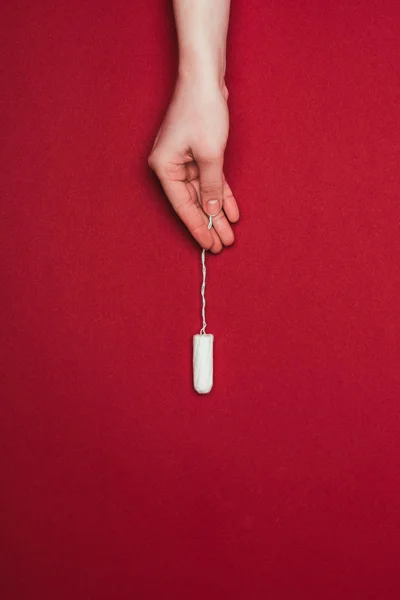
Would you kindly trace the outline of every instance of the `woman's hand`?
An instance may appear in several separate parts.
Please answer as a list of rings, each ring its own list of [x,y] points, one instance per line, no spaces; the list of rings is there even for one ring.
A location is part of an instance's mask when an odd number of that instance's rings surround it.
[[[219,87],[215,82],[181,76],[177,82],[174,94],[149,158],[149,165],[155,171],[172,206],[191,233],[202,247],[216,253],[221,251],[223,247],[233,243],[234,237],[231,225],[239,219],[239,210],[235,199],[224,177],[223,170],[224,153],[227,141],[229,128],[229,116],[227,104],[228,91],[224,83]],[[209,215],[213,215],[213,228],[208,229]]]

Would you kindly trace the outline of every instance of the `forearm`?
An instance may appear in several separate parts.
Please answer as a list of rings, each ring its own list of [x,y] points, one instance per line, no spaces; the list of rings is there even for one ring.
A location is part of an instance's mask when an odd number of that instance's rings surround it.
[[[226,58],[226,42],[229,18],[230,0],[173,0],[174,11],[179,45],[179,77],[184,78],[191,78],[205,80],[223,86],[224,82]]]

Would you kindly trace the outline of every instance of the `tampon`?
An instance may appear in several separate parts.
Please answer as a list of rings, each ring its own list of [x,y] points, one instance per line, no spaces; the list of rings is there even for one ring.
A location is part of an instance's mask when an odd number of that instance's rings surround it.
[[[214,336],[211,334],[197,334],[193,336],[193,381],[195,390],[200,394],[205,394],[210,392],[213,386],[213,346]]]

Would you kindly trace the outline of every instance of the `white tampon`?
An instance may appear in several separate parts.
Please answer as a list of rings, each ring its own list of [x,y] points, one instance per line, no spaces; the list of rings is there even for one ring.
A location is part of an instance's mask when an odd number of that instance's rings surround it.
[[[197,334],[193,336],[193,381],[195,390],[200,394],[205,394],[210,392],[213,386],[213,346],[214,336],[211,334]]]
[[[201,256],[203,279],[201,288],[202,306],[202,317],[203,325],[199,334],[193,335],[193,382],[195,390],[200,394],[205,394],[210,392],[213,386],[213,349],[214,335],[206,333],[206,326],[205,309],[206,305],[205,294],[206,277],[205,250],[203,248]],[[209,217],[208,229],[212,228],[212,216]]]

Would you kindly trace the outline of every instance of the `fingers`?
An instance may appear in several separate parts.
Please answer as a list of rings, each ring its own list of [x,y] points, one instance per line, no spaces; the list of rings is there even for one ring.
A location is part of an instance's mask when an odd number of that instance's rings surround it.
[[[218,241],[215,233],[208,229],[208,222],[206,216],[199,205],[197,194],[192,184],[186,180],[186,169],[184,163],[180,164],[176,162],[172,162],[166,161],[164,156],[159,152],[153,151],[149,157],[148,161],[149,165],[154,171],[159,179],[166,195],[175,211],[193,236],[203,249],[211,249],[214,245],[218,246]]]
[[[224,246],[229,246],[233,244],[235,239],[234,233],[230,224],[224,212],[220,211],[213,219],[213,227],[216,231],[220,239]]]
[[[224,190],[223,195],[224,199],[223,208],[225,213],[227,217],[231,223],[236,223],[239,219],[240,215],[238,206],[235,198],[229,185],[225,179],[224,184]]]
[[[239,220],[240,214],[238,205],[230,187],[226,180],[223,174],[223,209],[227,217],[231,223],[235,223]],[[189,182],[199,178],[199,169],[195,161],[191,161],[186,164],[186,178]],[[197,188],[198,194],[200,190]]]
[[[201,247],[216,253],[220,252],[224,246],[231,245],[234,241],[234,234],[229,222],[236,222],[239,218],[239,210],[235,199],[222,171],[222,162],[200,161],[200,166],[194,161],[178,163],[164,161],[158,154],[153,152],[149,159],[149,165],[156,173],[173,208]],[[209,218],[199,202],[199,197],[205,201],[217,199],[219,208],[217,212],[212,210],[213,222],[213,228],[208,229]],[[211,183],[216,181],[221,177],[221,183]]]
[[[212,230],[215,230],[223,246],[228,246],[233,244],[234,240],[234,234],[231,226],[223,210],[221,210],[217,215],[213,217],[213,225]],[[199,194],[200,189],[200,185],[198,180],[193,180],[191,183]],[[205,214],[207,221],[208,221],[207,217]]]
[[[197,201],[197,194],[192,184],[187,182],[179,181],[171,181],[165,178],[160,180],[164,190],[172,206],[180,218],[201,247],[208,250],[212,248],[216,242],[214,235],[207,227],[208,221]]]
[[[219,253],[223,249],[223,245],[219,236],[213,226],[210,231],[213,237],[213,245],[209,250],[213,253]],[[189,181],[187,185],[191,187],[195,195],[196,201],[195,199],[196,204],[200,211],[202,215],[204,222],[208,229],[209,222],[209,218],[204,212],[201,207],[199,202],[198,189],[198,184],[196,190],[196,183],[192,181],[191,184]]]
[[[239,220],[240,214],[239,210],[238,205],[230,187],[226,180],[224,174],[223,176],[224,181],[223,186],[223,209],[227,217],[231,223],[235,223]],[[199,178],[199,169],[195,161],[190,161],[185,164],[186,172],[186,177],[187,181],[193,181]],[[199,188],[197,187],[197,191],[199,194]]]
[[[210,250],[212,253],[217,254],[222,251],[223,247],[222,241],[221,240],[219,236],[214,227],[212,227],[210,231],[211,231],[213,238],[213,244]],[[209,218],[204,212],[200,206],[200,208],[204,218],[208,228],[209,221]]]
[[[223,197],[223,210],[228,220],[229,221],[220,218],[224,216],[221,211],[213,219],[213,224],[214,226],[211,231],[214,232],[218,231],[217,239],[219,244],[215,244],[210,250],[214,253],[220,252],[224,245],[229,245],[233,243],[234,239],[233,231],[228,222],[234,223],[239,220],[239,209],[230,187],[224,176]],[[199,169],[194,161],[186,162],[186,177],[194,186],[198,195],[200,192],[200,188],[198,179],[199,175]],[[204,212],[205,217],[208,223],[208,219]]]
[[[201,204],[205,213],[211,216],[216,216],[222,208],[223,202],[223,155],[207,159],[201,158],[195,156],[199,170],[200,192],[200,198]]]

